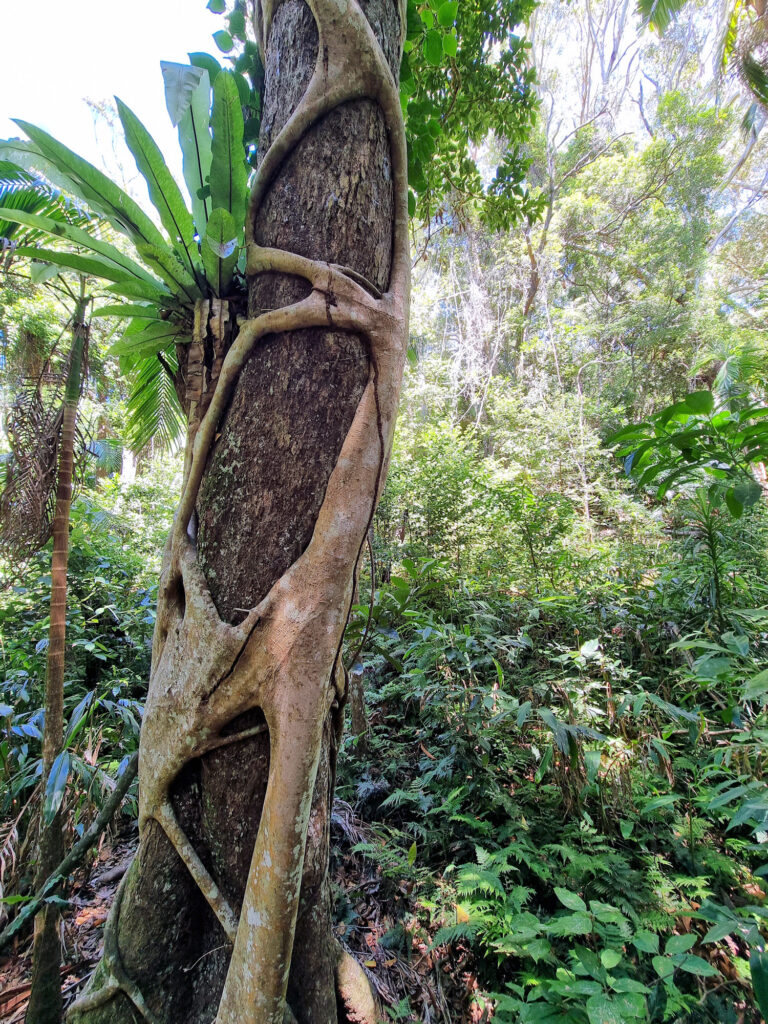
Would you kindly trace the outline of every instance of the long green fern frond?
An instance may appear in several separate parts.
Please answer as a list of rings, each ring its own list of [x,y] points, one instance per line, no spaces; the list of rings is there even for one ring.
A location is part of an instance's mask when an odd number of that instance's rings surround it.
[[[174,351],[170,348],[160,357],[153,356],[137,361],[131,375],[130,393],[127,405],[127,428],[132,450],[139,452],[153,440],[163,448],[172,448],[180,442],[184,435],[185,419],[171,375],[176,373],[177,363]]]

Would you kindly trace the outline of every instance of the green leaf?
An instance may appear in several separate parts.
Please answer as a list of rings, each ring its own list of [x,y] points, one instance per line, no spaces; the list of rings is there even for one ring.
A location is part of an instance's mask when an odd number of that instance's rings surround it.
[[[601,993],[589,997],[586,1002],[587,1013],[590,1024],[626,1024],[625,1020],[620,1012],[619,1008],[612,998],[605,994]]]
[[[734,489],[734,495],[737,501],[745,507],[750,507],[758,502],[762,495],[762,487],[755,481],[745,481],[737,485]]]
[[[699,415],[711,413],[714,407],[714,397],[710,391],[703,390],[685,395],[684,403],[692,412]]]
[[[123,356],[129,355],[143,358],[157,353],[178,341],[181,335],[181,330],[178,325],[166,322],[139,324],[140,329],[133,331],[127,330],[121,338],[110,347],[109,354]]]
[[[674,958],[675,966],[686,972],[699,977],[712,977],[719,976],[719,972],[716,967],[706,960],[696,955],[685,953]]]
[[[245,16],[243,10],[236,8],[229,16],[228,21],[229,33],[235,39],[245,42],[246,36]]]
[[[677,795],[668,793],[648,801],[642,808],[641,814],[645,816],[659,809],[671,806],[680,799]]]
[[[549,933],[553,935],[567,936],[574,935],[586,935],[591,933],[593,929],[593,923],[590,915],[586,913],[577,912],[572,914],[552,919],[548,925]]]
[[[552,745],[549,745],[546,749],[543,755],[534,777],[537,784],[541,782],[549,766],[553,759],[554,753],[554,749]]]
[[[417,846],[415,840],[411,845],[408,851],[407,858],[409,866],[413,866],[416,860],[417,854]]]
[[[668,940],[665,946],[665,955],[669,956],[675,954],[683,953],[692,948],[696,941],[696,936],[689,934],[684,934],[680,935],[672,935]]]
[[[443,52],[442,33],[431,28],[426,34],[424,42],[424,54],[428,63],[434,66],[439,66],[442,62]]]
[[[753,950],[750,957],[751,978],[757,1004],[764,1018],[768,1021],[768,951]]]
[[[738,927],[738,920],[728,920],[714,925],[708,931],[702,939],[703,943],[719,942],[724,938],[731,935]]]
[[[768,694],[768,669],[766,669],[751,678],[746,683],[742,699],[749,700],[757,699]]]
[[[450,57],[456,57],[458,50],[458,42],[456,36],[449,34],[443,35],[442,42],[443,50],[446,55]]]
[[[531,957],[537,962],[548,957],[551,951],[551,944],[546,939],[538,938],[530,942],[526,943],[522,951],[526,955]]]
[[[438,9],[437,16],[438,24],[443,27],[451,27],[454,23],[456,19],[458,11],[458,4],[457,0],[448,0],[442,4]]]
[[[201,195],[208,184],[211,166],[210,103],[210,83],[207,71],[201,68],[163,62],[161,66],[165,84],[167,106],[173,124],[178,126],[179,140],[182,151],[184,179],[191,199],[193,220],[199,235],[203,238],[211,206]]]
[[[172,348],[164,353],[165,368],[154,354],[138,360],[132,370],[129,396],[127,403],[127,429],[133,451],[139,452],[151,442],[167,449],[173,447],[184,435],[185,421],[172,376],[177,370],[176,351]]]
[[[649,953],[658,953],[659,947],[659,939],[658,935],[646,930],[641,930],[636,933],[631,941],[639,951]]]
[[[217,78],[213,88],[212,129],[213,133],[211,170],[210,175],[211,197],[213,208],[220,208],[229,212],[238,226],[244,225],[247,202],[247,174],[245,164],[243,144],[243,115],[237,86],[233,72],[224,71]]]
[[[158,281],[158,286],[154,287],[142,281],[135,280],[120,282],[107,286],[106,291],[112,294],[132,299],[140,299],[164,305],[175,304],[174,298]]]
[[[220,30],[212,34],[213,38],[217,46],[222,52],[227,53],[233,49],[234,43],[231,35],[226,30]]]
[[[687,0],[637,0],[637,8],[646,23],[660,35],[663,35],[666,30],[682,9]]]
[[[731,515],[734,519],[738,519],[742,516],[744,509],[742,502],[738,500],[733,487],[726,489],[725,496],[725,503]]]
[[[32,261],[30,265],[30,279],[35,285],[40,285],[56,276],[60,271],[55,265],[48,265],[44,263]]]
[[[68,751],[62,751],[54,760],[46,783],[43,810],[43,819],[47,828],[51,825],[63,801],[70,769],[70,756]]]
[[[674,973],[674,964],[670,958],[659,955],[652,958],[652,965],[658,976],[663,980],[670,979]]]
[[[222,69],[220,63],[210,54],[203,52],[190,52],[188,55],[192,66],[206,70],[209,76],[210,83],[212,84]]]
[[[600,959],[604,967],[608,970],[615,968],[622,961],[622,956],[620,952],[615,949],[609,949],[604,949],[600,954]]]
[[[131,319],[135,317],[146,319],[160,319],[158,307],[153,305],[125,303],[119,304],[106,305],[94,310],[92,314],[93,318],[100,317],[112,317],[127,318]]]
[[[95,210],[107,218],[118,230],[127,235],[136,244],[163,244],[162,235],[151,220],[132,199],[104,174],[41,129],[21,120],[14,121],[32,140],[44,156],[49,160],[74,183],[77,194]]]
[[[237,242],[238,230],[231,213],[218,207],[210,215],[202,252],[207,279],[217,296],[223,296],[231,283],[238,254]]]
[[[131,259],[114,246],[98,238],[94,234],[63,221],[56,221],[50,218],[11,209],[0,207],[0,218],[38,229],[53,237],[60,238],[87,249],[103,258],[117,270],[122,271],[121,280],[136,277],[159,287],[160,283],[144,268]]]
[[[206,6],[208,10],[215,14],[222,14],[226,8],[226,4],[225,0],[209,0]]]
[[[50,250],[34,247],[19,246],[15,251],[18,255],[40,260],[89,276],[115,282],[133,282],[132,275],[99,256],[93,255],[88,256],[68,251]],[[143,285],[147,282],[135,282]],[[159,291],[153,294],[158,295]]]
[[[147,185],[150,199],[157,210],[174,247],[192,276],[196,276],[197,266],[197,249],[194,237],[193,221],[176,182],[166,165],[160,150],[144,126],[128,107],[116,96],[118,111],[125,135],[126,142]]]
[[[166,243],[159,245],[149,245],[141,244],[137,245],[137,250],[144,261],[156,271],[174,294],[192,303],[202,296],[202,292],[197,282],[187,271],[181,263],[176,254]]]
[[[564,888],[555,886],[554,891],[558,899],[564,906],[570,910],[583,912],[587,912],[587,905],[579,895]]]

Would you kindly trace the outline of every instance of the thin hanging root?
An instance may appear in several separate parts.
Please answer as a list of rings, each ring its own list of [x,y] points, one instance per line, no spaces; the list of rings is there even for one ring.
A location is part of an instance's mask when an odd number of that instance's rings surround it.
[[[230,906],[206,868],[186,835],[179,825],[170,802],[166,800],[156,812],[156,818],[180,857],[188,869],[193,879],[215,914],[230,941],[234,942],[237,931],[238,921]]]
[[[128,975],[123,966],[119,950],[117,933],[120,912],[128,877],[126,873],[117,891],[112,909],[105,930],[103,961],[107,974],[105,984],[96,991],[83,993],[67,1012],[68,1019],[77,1014],[84,1013],[104,1005],[121,992],[126,996],[148,1024],[161,1024],[148,1007],[141,991]]]
[[[233,735],[223,736],[218,739],[207,744],[207,751],[231,745],[264,733],[268,731],[268,726],[265,724],[261,724],[242,731]]]

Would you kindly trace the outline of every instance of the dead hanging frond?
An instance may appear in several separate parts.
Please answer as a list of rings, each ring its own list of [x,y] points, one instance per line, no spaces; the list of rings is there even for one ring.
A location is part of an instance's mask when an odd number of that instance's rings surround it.
[[[0,463],[0,551],[15,563],[22,563],[47,543],[51,536],[56,503],[56,485],[64,405],[64,382],[61,375],[43,374],[41,378],[26,382],[7,412],[5,426],[10,449]],[[86,431],[78,424],[75,437],[73,477],[73,493],[82,483],[87,469],[92,441]]]
[[[12,892],[15,886],[17,873],[19,842],[19,816],[0,825],[0,901],[5,896],[6,892]],[[0,929],[4,926],[8,918],[8,913],[4,904],[0,903]]]

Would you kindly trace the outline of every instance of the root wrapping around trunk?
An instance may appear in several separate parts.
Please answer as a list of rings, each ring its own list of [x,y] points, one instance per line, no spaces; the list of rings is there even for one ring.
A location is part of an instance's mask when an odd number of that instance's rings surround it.
[[[150,819],[157,820],[234,945],[216,1024],[281,1024],[292,1019],[286,1000],[311,802],[321,748],[323,723],[331,707],[344,699],[346,678],[338,656],[352,597],[352,579],[386,474],[406,347],[410,261],[407,230],[407,171],[404,133],[398,89],[383,52],[357,0],[308,0],[319,34],[317,67],[302,99],[266,153],[255,176],[246,228],[248,275],[275,272],[302,277],[312,288],[305,299],[244,321],[221,364],[210,401],[196,405],[190,428],[182,494],[163,565],[150,685],[140,745],[140,829],[143,834]],[[265,335],[314,327],[351,332],[368,340],[369,377],[330,478],[309,545],[239,626],[221,620],[196,557],[193,518],[205,467],[242,368]],[[395,195],[393,262],[388,290],[382,293],[353,270],[254,243],[253,224],[266,192],[285,159],[318,120],[341,104],[366,97],[382,109],[390,143]],[[258,707],[264,713],[270,741],[270,775],[239,920],[179,824],[170,802],[170,787],[185,764],[215,748],[253,733],[227,736],[226,729],[234,719]],[[108,983],[75,1003],[75,1015],[123,992],[147,1021],[154,1020],[141,995],[124,974],[116,941],[121,896],[117,898],[104,946]],[[380,1019],[363,971],[347,953],[339,956],[338,984],[353,1021],[370,1024]],[[263,0],[262,22],[268,34],[273,4]],[[398,0],[404,30],[404,2]]]

